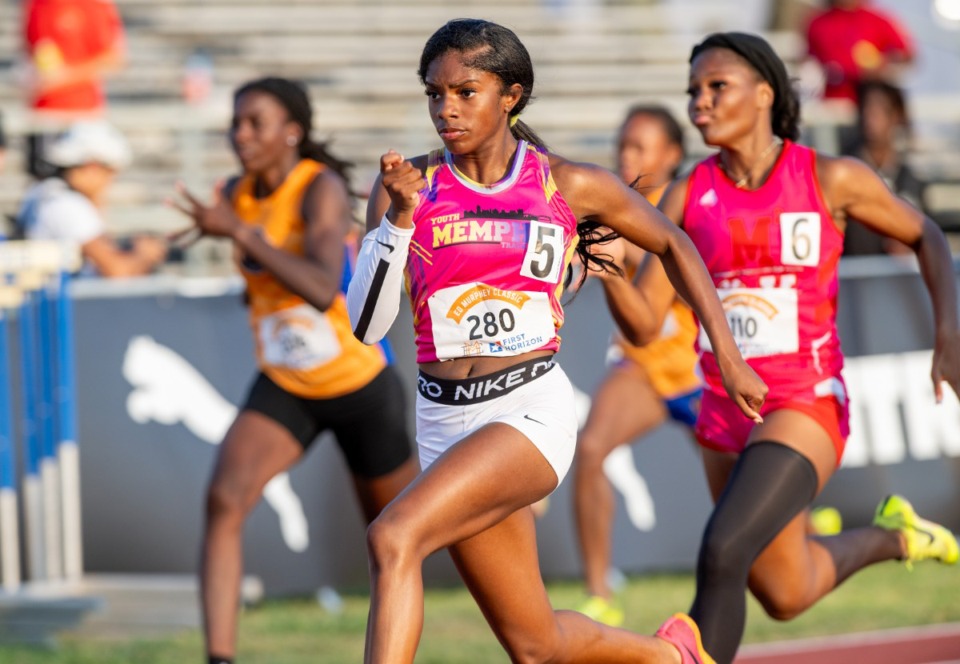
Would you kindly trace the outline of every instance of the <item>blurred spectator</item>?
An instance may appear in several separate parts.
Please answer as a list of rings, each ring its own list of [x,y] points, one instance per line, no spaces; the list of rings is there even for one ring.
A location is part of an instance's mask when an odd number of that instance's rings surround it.
[[[867,0],[829,0],[829,7],[812,18],[808,25],[806,35],[809,54],[822,65],[824,77],[824,98],[856,101],[857,84],[865,80],[894,79],[896,65],[910,64],[915,56],[910,34],[891,17],[867,6]]]
[[[146,236],[134,238],[128,250],[123,249],[105,234],[105,224],[101,213],[108,190],[118,170],[129,164],[131,156],[127,142],[116,130],[104,121],[77,122],[64,134],[51,143],[47,156],[48,161],[58,169],[56,174],[37,183],[28,190],[16,220],[26,239],[53,239],[73,241],[79,244],[85,261],[84,272],[110,277],[133,276],[147,274],[165,260],[167,244],[158,238]]]
[[[861,83],[857,90],[858,105],[857,130],[854,140],[843,148],[843,153],[861,159],[878,173],[892,190],[915,207],[927,213],[925,202],[925,183],[916,176],[905,161],[910,141],[910,123],[904,93],[899,87],[883,81],[873,80]],[[855,255],[913,252],[905,245],[870,231],[857,222],[849,220],[844,243],[844,255]]]
[[[2,113],[0,113],[0,175],[2,175],[4,170],[6,159],[7,147],[6,136],[4,131],[3,118]],[[11,219],[10,215],[4,214],[0,219],[0,241],[4,241],[10,232],[9,223]]]
[[[186,62],[182,82],[182,94],[185,101],[191,105],[198,106],[207,102],[212,91],[214,72],[214,64],[209,52],[202,48],[197,48],[191,53]]]
[[[5,165],[7,145],[6,136],[4,130],[3,117],[0,113],[0,173],[2,173]]]
[[[26,85],[30,108],[34,114],[33,120],[39,129],[27,136],[27,171],[38,178],[47,177],[53,169],[43,161],[45,143],[49,143],[57,131],[66,127],[73,121],[93,119],[102,116],[105,109],[104,76],[122,65],[125,51],[123,26],[113,0],[26,0],[23,27],[24,44],[29,63]]]

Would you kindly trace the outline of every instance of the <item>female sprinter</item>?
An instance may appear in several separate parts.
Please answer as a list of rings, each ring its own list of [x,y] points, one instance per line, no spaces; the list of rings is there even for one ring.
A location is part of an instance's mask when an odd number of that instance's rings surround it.
[[[698,326],[689,307],[677,298],[656,341],[644,347],[635,346],[619,336],[608,353],[613,363],[594,396],[588,419],[579,436],[573,469],[575,517],[588,597],[577,610],[600,622],[618,627],[625,616],[607,581],[610,566],[612,529],[615,507],[613,489],[604,471],[605,463],[633,463],[628,447],[623,450],[627,458],[611,456],[615,449],[654,430],[669,418],[691,430],[697,416],[702,389],[697,370],[698,357],[694,347]],[[684,159],[683,132],[675,118],[664,107],[643,105],[630,108],[619,131],[617,160],[620,179],[635,186],[652,205],[656,205]],[[624,254],[625,276],[607,270],[590,272],[600,278],[607,298],[614,297],[618,288],[630,288],[629,280],[642,260],[643,250],[618,238],[616,250]],[[653,502],[647,493],[647,512],[653,515]]]
[[[207,652],[211,663],[232,663],[242,567],[242,528],[246,516],[260,498],[266,482],[295,463],[322,431],[332,430],[349,467],[359,503],[368,522],[419,472],[406,431],[402,383],[379,346],[365,346],[351,334],[344,295],[346,239],[352,223],[351,202],[343,164],[310,138],[313,111],[303,86],[285,79],[267,78],[246,83],[235,92],[230,140],[243,172],[216,192],[213,205],[206,206],[181,187],[186,202],[177,204],[203,234],[232,239],[245,281],[260,370],[245,403],[221,446],[208,491],[203,553],[200,576]]]
[[[741,419],[736,404],[723,393],[718,358],[705,336],[700,339],[706,388],[695,432],[702,449],[708,483],[717,504],[704,532],[697,568],[697,592],[690,614],[701,628],[706,649],[720,664],[732,662],[742,636],[745,618],[745,590],[748,586],[772,617],[785,620],[798,615],[856,571],[875,562],[892,559],[958,561],[957,540],[946,528],[919,518],[905,499],[891,495],[879,505],[873,525],[826,538],[809,535],[805,511],[838,467],[847,434],[847,398],[840,372],[843,360],[836,329],[837,266],[848,218],[912,247],[932,299],[936,328],[932,376],[938,400],[945,379],[956,392],[960,386],[960,353],[955,276],[945,238],[933,222],[892,194],[873,170],[856,159],[827,157],[797,144],[799,108],[782,61],[762,38],[742,33],[713,34],[691,51],[689,116],[707,144],[720,149],[668,189],[659,207],[686,231],[700,251],[724,304],[729,324],[746,359],[771,388],[760,425]],[[652,338],[675,296],[661,267],[647,260],[638,275],[638,297],[621,308],[621,324],[632,328],[637,339]]]
[[[749,418],[762,403],[766,388],[740,359],[708,276],[686,236],[614,175],[599,167],[572,163],[547,152],[535,134],[517,119],[532,94],[533,72],[529,55],[514,33],[487,21],[464,19],[448,22],[427,41],[418,72],[425,88],[430,116],[445,148],[409,161],[391,151],[381,158],[381,174],[368,208],[368,229],[348,293],[348,305],[356,336],[373,344],[387,332],[398,310],[401,284],[406,280],[413,310],[419,367],[417,413],[420,460],[426,471],[385,509],[368,530],[372,593],[365,661],[369,664],[413,663],[423,623],[422,560],[444,546],[513,662],[707,662],[688,616],[674,616],[653,638],[603,626],[578,613],[552,611],[539,571],[531,504],[555,490],[575,455],[576,422],[572,386],[553,359],[563,314],[558,302],[564,270],[583,235],[588,246],[599,223],[660,256],[715,343],[730,391]],[[594,260],[583,248],[581,258]]]

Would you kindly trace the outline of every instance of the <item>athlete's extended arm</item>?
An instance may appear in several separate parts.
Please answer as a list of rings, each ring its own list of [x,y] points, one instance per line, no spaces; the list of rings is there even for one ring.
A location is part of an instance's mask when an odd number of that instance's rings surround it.
[[[339,292],[343,269],[345,237],[351,223],[351,205],[345,183],[338,175],[330,171],[322,171],[305,192],[301,211],[305,219],[304,256],[295,255],[268,242],[256,227],[243,223],[235,213],[223,185],[215,189],[213,204],[203,204],[181,185],[177,188],[187,203],[174,202],[175,206],[192,219],[204,235],[231,238],[239,250],[269,271],[288,289],[322,312],[328,309]]]
[[[695,247],[686,234],[640,195],[619,181],[613,174],[592,165],[573,164],[558,159],[552,166],[557,183],[578,219],[586,218],[593,219],[617,232],[630,241],[658,257],[676,291],[691,305],[709,336],[717,357],[728,393],[746,415],[757,422],[761,421],[759,412],[768,388],[744,361],[737,348],[712,281]]]
[[[413,214],[419,201],[419,192],[425,184],[421,170],[391,150],[381,157],[380,168],[381,172],[371,194],[367,209],[367,230],[358,257],[356,269],[347,292],[347,305],[355,336],[366,344],[376,343],[385,336],[397,315],[410,241],[413,234]]]
[[[604,290],[607,302],[615,321],[627,340],[636,345],[645,345],[658,337],[666,316],[677,294],[658,256],[647,253],[643,257],[632,284],[618,275],[608,273],[603,279]],[[686,180],[680,180],[670,186],[660,203],[660,209],[674,224],[679,224],[686,187]]]
[[[821,157],[818,165],[824,192],[836,218],[853,218],[875,231],[904,243],[913,249],[918,259],[920,271],[932,299],[935,327],[934,354],[931,374],[938,403],[943,398],[941,381],[945,380],[960,397],[960,323],[958,319],[956,276],[950,251],[944,235],[936,223],[892,193],[881,179],[866,165],[854,159]]]
[[[647,291],[639,289],[627,276],[609,272],[598,275],[601,281],[606,301],[612,316],[624,338],[634,345],[642,346],[654,340],[662,327],[666,309],[662,309],[657,302],[652,302],[647,296]],[[661,268],[666,287],[655,292],[670,302],[675,295],[672,285]],[[644,262],[649,261],[659,263],[657,257],[648,255]]]

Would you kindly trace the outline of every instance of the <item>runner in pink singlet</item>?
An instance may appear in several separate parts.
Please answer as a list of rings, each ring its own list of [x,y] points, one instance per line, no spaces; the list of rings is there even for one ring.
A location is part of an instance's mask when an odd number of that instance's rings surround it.
[[[842,357],[836,331],[837,266],[846,219],[852,218],[913,248],[932,299],[936,332],[932,376],[939,397],[943,381],[960,391],[960,344],[955,276],[946,240],[936,224],[893,194],[870,168],[855,159],[827,157],[793,143],[798,135],[799,105],[782,61],[761,37],[740,33],[719,33],[710,36],[692,50],[688,112],[707,144],[720,150],[670,187],[659,207],[689,233],[713,278],[741,353],[770,387],[759,424],[741,421],[731,401],[722,393],[724,358],[714,355],[706,338],[700,344],[707,387],[696,429],[707,477],[716,505],[705,530],[697,564],[697,592],[690,614],[700,627],[705,648],[720,664],[733,661],[745,623],[745,588],[749,588],[771,616],[786,621],[802,612],[856,571],[881,560],[933,560],[956,565],[960,554],[955,536],[944,527],[919,517],[905,498],[889,495],[878,507],[872,526],[818,538],[809,534],[807,508],[836,470],[847,433],[847,402],[841,375]],[[638,277],[631,307],[621,307],[619,321],[639,339],[652,338],[675,295],[659,262],[647,260]]]
[[[430,153],[425,174],[427,190],[413,214],[414,231],[406,271],[414,319],[418,363],[482,356],[499,357],[513,356],[532,351],[557,351],[561,345],[557,331],[564,321],[559,299],[562,277],[578,242],[577,220],[556,188],[546,151],[519,140],[514,161],[506,177],[493,187],[476,183],[458,171],[451,154],[444,149]]]
[[[764,182],[752,191],[737,187],[721,167],[718,154],[697,165],[688,177],[682,225],[698,247],[716,286],[740,351],[771,389],[763,413],[787,408],[803,412],[821,424],[829,432],[839,462],[849,430],[846,392],[840,372],[843,362],[836,326],[838,279],[837,268],[844,238],[824,200],[816,175],[816,152],[786,139]],[[741,453],[748,440],[752,423],[731,417],[717,362],[705,335],[700,338],[701,365],[707,385],[703,403],[708,404],[696,424],[696,435],[703,446],[722,452]]]
[[[707,329],[721,359],[727,386],[747,417],[756,418],[767,389],[738,354],[713,286],[689,238],[608,170],[570,162],[550,152],[518,117],[532,94],[533,70],[529,55],[514,33],[488,21],[461,19],[448,22],[427,41],[419,69],[431,117],[445,149],[407,160],[393,151],[384,155],[367,211],[367,230],[347,299],[355,335],[370,344],[379,340],[393,323],[405,282],[413,311],[418,360],[417,439],[423,472],[372,524],[368,532],[371,578],[371,603],[365,654],[366,664],[412,664],[423,627],[422,562],[432,552],[446,547],[511,661],[586,661],[709,664],[714,661],[703,652],[695,624],[684,614],[668,619],[653,638],[601,625],[576,612],[553,612],[539,572],[532,505],[554,491],[574,457],[577,423],[572,385],[552,357],[559,347],[563,313],[559,303],[564,270],[575,250],[587,264],[605,270],[611,260],[589,250],[606,227],[661,258]]]

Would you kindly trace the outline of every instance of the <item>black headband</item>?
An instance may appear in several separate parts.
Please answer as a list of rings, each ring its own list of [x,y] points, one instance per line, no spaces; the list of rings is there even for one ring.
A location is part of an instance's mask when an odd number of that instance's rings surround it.
[[[735,52],[748,62],[760,75],[763,79],[773,87],[775,92],[785,85],[789,85],[789,79],[783,62],[766,41],[758,36],[746,33],[735,32],[713,33],[694,47],[690,57],[690,63],[704,51],[714,48],[724,48]]]

